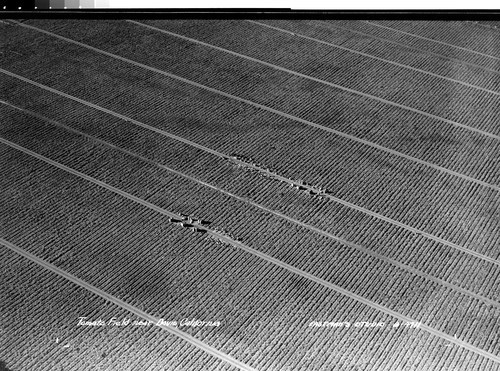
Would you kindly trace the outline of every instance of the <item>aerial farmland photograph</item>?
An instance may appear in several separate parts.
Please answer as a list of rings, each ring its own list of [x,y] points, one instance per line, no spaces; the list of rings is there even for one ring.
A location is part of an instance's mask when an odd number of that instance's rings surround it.
[[[1,19],[0,24],[0,371],[236,371],[500,371],[500,20],[272,18],[169,18],[161,19]]]

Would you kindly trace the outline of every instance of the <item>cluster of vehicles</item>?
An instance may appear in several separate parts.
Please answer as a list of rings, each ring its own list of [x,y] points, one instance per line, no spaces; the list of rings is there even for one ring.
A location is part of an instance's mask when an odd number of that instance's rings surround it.
[[[303,191],[309,195],[313,196],[322,197],[332,193],[329,190],[320,186],[315,186],[311,184],[301,181],[296,181],[287,178],[287,182],[295,189]],[[268,168],[264,165],[254,160],[249,157],[242,155],[235,154],[231,154],[229,158],[239,161],[249,165],[254,168],[257,168],[271,174],[275,175],[281,182],[285,182],[282,177],[278,175],[276,169]],[[266,176],[268,174],[262,174],[262,176]]]
[[[194,218],[192,216],[183,214],[178,214],[180,218],[175,218],[169,217],[168,221],[174,224],[176,224],[189,229],[194,232],[203,233],[207,233],[207,230],[204,228],[200,228],[199,226],[207,225],[211,222],[200,219]]]

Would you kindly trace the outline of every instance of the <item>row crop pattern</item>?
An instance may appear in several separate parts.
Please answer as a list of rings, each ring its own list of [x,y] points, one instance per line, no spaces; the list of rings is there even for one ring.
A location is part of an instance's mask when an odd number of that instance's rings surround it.
[[[269,221],[263,225],[261,217],[257,214],[238,206],[232,210],[225,208],[221,210],[221,205],[225,205],[229,200],[217,200],[215,195],[200,196],[201,190],[191,190],[179,180],[166,182],[172,188],[179,188],[170,192],[177,194],[177,200],[170,200],[164,197],[155,197],[155,195],[162,195],[166,192],[156,192],[148,201],[171,210],[179,200],[185,198],[184,202],[193,202],[189,193],[197,193],[199,197],[194,203],[196,216],[208,211],[215,222],[225,223],[224,228],[247,233],[240,236],[248,244],[285,262],[303,269],[305,264],[311,273],[330,282],[337,284],[369,299],[412,316],[421,315],[422,306],[428,301],[427,295],[437,291],[437,285],[418,278],[412,279],[409,273],[382,262],[375,263],[369,258],[358,252],[345,251],[343,255],[337,251],[343,247],[324,238],[315,238],[305,243],[301,240],[299,245],[291,244],[283,248],[284,244],[277,241],[284,232],[293,241],[292,226],[279,220]],[[125,167],[119,166],[117,158],[107,159],[100,152],[93,162],[88,154],[85,158],[88,163],[84,172],[99,179],[113,182],[118,187],[133,193],[134,188],[154,187],[154,179],[148,179],[143,175],[135,174],[141,181],[131,185],[133,178],[123,181],[121,177],[111,176],[110,172],[120,173]],[[440,313],[447,313],[447,319],[457,322],[464,317],[443,310],[444,303],[434,306],[432,311],[424,320],[439,328],[446,325],[447,321],[433,323]],[[456,307],[464,306],[473,311],[482,304],[446,289],[448,302],[456,299]],[[491,346],[488,334],[497,327],[488,322],[487,329],[482,325],[486,319],[480,319],[476,326],[478,333],[486,333],[481,346]],[[380,281],[378,285],[372,283],[373,272],[378,271],[380,277],[397,277],[392,284]],[[66,156],[65,163],[72,161],[69,157],[84,158],[85,154],[78,151],[75,144],[72,149],[71,156]],[[133,168],[131,161],[126,161],[126,168],[141,171]],[[262,233],[271,222],[274,229]],[[313,251],[310,247],[324,244],[326,248],[316,247]],[[64,143],[71,143],[70,138],[65,138]],[[463,323],[464,328],[469,328],[470,323]],[[338,255],[329,257],[336,249]],[[408,297],[409,286],[413,291]],[[93,170],[98,168],[98,161],[101,165],[100,170]],[[296,235],[306,235],[307,231]],[[478,342],[473,337],[470,342]],[[113,164],[111,168],[104,164]],[[182,192],[188,194],[182,198]],[[318,244],[318,240],[327,240]],[[441,293],[440,298],[446,297]],[[128,236],[126,241],[132,240]],[[248,229],[249,224],[252,228]]]
[[[320,83],[301,78],[215,51],[208,50],[197,45],[133,25],[112,24],[107,27],[99,26],[104,33],[122,32],[128,27],[139,27],[135,36],[131,35],[130,44],[110,45],[101,40],[97,44],[91,39],[82,40],[98,47],[192,79],[269,106],[328,127],[333,127],[398,150],[454,168],[476,153],[489,150],[491,143],[480,143],[486,140],[482,135],[469,133],[463,129],[458,130],[451,125],[391,106],[347,93]],[[89,55],[85,60],[94,61],[93,66],[99,66],[95,72],[83,74],[87,80],[102,84],[105,78],[107,92],[100,102],[114,100],[120,95],[126,95],[131,84],[136,84],[138,80],[127,78],[130,69],[119,64],[104,75],[103,70],[108,63],[93,52],[84,52]],[[143,97],[148,97],[152,87],[156,90],[157,100],[164,98],[162,86],[149,80],[149,88],[138,89],[132,94],[134,102]],[[492,121],[496,108],[490,109],[485,106],[491,100],[486,99],[473,106],[483,110],[483,114],[489,117],[486,122],[494,133],[497,128]],[[447,110],[456,103],[455,89],[446,89],[447,98],[440,100],[433,97],[430,101],[433,105],[439,101]],[[57,65],[59,70],[71,69],[82,63],[75,58],[72,62],[48,61],[48,66]],[[469,147],[461,161],[453,161],[453,156],[462,151],[461,146]],[[217,75],[204,73],[200,77],[199,68],[210,66],[210,70],[217,71]],[[440,156],[426,157],[434,151],[438,150],[445,144],[449,151],[440,150]],[[188,104],[186,92],[182,93],[177,89],[178,99]],[[67,54],[74,48],[79,51],[83,48],[71,46],[63,51]],[[148,39],[156,41],[141,44],[145,36],[141,37],[146,32]],[[178,50],[178,52],[161,55],[162,50]],[[127,82],[127,88],[120,87],[116,80]],[[191,62],[187,64],[176,55],[180,54]],[[89,85],[83,86],[86,93],[93,92]],[[447,86],[433,83],[432,92],[438,86]],[[80,40],[79,34],[68,35]],[[362,129],[366,124],[371,130]],[[111,87],[115,90],[111,95],[109,91]],[[53,50],[54,55],[62,51]],[[75,82],[82,80],[80,75]],[[360,105],[366,107],[360,111]],[[461,103],[462,108],[468,105]],[[17,69],[21,66],[12,65]],[[481,171],[477,171],[480,178]]]
[[[256,145],[261,146],[251,150],[259,152],[260,162],[280,164],[279,165],[283,174],[287,174],[296,179],[302,178],[306,178],[318,183],[328,186],[328,182],[335,182],[337,196],[341,197],[345,197],[356,202],[362,201],[363,197],[370,198],[370,192],[360,189],[357,193],[353,194],[353,190],[358,189],[354,185],[360,184],[356,176],[362,174],[363,179],[377,177],[373,182],[372,192],[376,190],[377,196],[381,189],[388,188],[388,183],[395,179],[394,168],[398,167],[400,178],[398,187],[393,187],[387,190],[388,199],[396,200],[406,198],[405,202],[407,203],[400,214],[406,217],[410,215],[413,211],[418,209],[415,205],[414,193],[421,193],[428,189],[438,188],[447,183],[452,181],[457,184],[463,184],[464,182],[455,181],[452,177],[448,176],[440,183],[434,183],[435,171],[429,171],[421,166],[416,166],[406,161],[401,161],[393,156],[385,156],[393,159],[390,161],[384,160],[382,156],[377,156],[373,149],[352,148],[346,141],[335,138],[323,140],[324,144],[319,142],[315,152],[321,152],[323,158],[326,149],[330,150],[326,152],[330,162],[323,160],[318,162],[309,149],[309,147],[303,145],[303,140],[297,140],[296,136],[288,141],[286,135],[290,138],[290,135],[296,133],[285,132],[284,129],[280,131],[283,135],[276,135],[266,139],[273,139],[274,143],[280,136],[284,141],[283,146],[288,146],[291,141],[295,140],[297,148],[295,154],[290,151],[271,151],[269,147],[271,144],[264,142],[259,142],[255,143],[255,140],[249,140],[250,145]],[[479,191],[477,196],[471,198],[467,201],[452,193],[459,203],[469,202],[474,204],[478,202],[477,198],[487,198],[485,202],[480,201],[480,204],[487,205],[488,210],[484,212],[480,212],[476,217],[487,219],[492,213],[494,216],[495,203],[488,199],[488,193],[484,197]],[[382,199],[375,203],[371,200],[363,205],[363,206],[388,213],[389,216],[397,218],[390,209],[392,207],[386,204]],[[243,137],[236,137],[233,133],[225,135],[230,141],[231,145],[225,145],[226,148],[231,147],[230,150],[239,149],[234,147],[245,141]],[[433,184],[422,184],[422,180],[413,181],[406,176],[414,172],[416,176],[422,176],[424,169],[429,174],[427,183],[431,182]],[[203,130],[203,137],[208,132],[208,128],[217,135],[212,135],[212,138],[222,139],[217,132],[213,130],[214,125],[201,125],[205,123],[198,121],[194,128],[206,127],[207,130]],[[487,226],[481,231],[482,227],[479,227],[478,235],[495,237],[495,232],[490,230],[495,228]],[[469,227],[467,233],[471,236],[471,231],[480,223],[473,221]],[[368,157],[364,165],[362,160],[354,156],[356,149],[358,150],[358,156]],[[298,169],[298,167],[307,165],[308,173],[299,173],[303,169]],[[341,173],[345,173],[344,178],[336,177],[332,177],[332,173],[336,175]],[[417,221],[417,223],[423,220],[428,221],[430,216],[426,213],[426,217]],[[258,133],[251,132],[246,134],[254,138]],[[181,131],[181,126],[178,122],[174,127]],[[278,126],[282,128],[288,127],[287,122]],[[340,147],[334,152],[331,148],[336,145]],[[427,206],[421,209],[429,213]],[[249,131],[251,128],[243,126],[244,130]],[[153,117],[152,112],[148,116],[152,121]],[[424,200],[430,193],[435,194],[429,191],[428,195],[423,197]],[[343,149],[348,145],[350,150]],[[464,214],[459,206],[460,214]],[[189,130],[183,134],[185,135],[189,134]],[[360,167],[365,171],[360,173]],[[294,166],[294,169],[289,169],[290,166]],[[398,205],[401,209],[403,205]],[[485,206],[479,206],[480,209]],[[475,209],[473,212],[478,213]],[[168,129],[172,129],[169,125]],[[261,129],[262,126],[256,128]],[[198,129],[198,133],[202,132]]]
[[[111,318],[137,320],[141,320],[113,303],[108,302],[18,255],[2,246],[0,250],[2,278],[2,301],[0,305],[0,316],[10,319],[2,324],[3,335],[7,340],[4,344],[2,359],[9,369],[22,370],[35,369],[45,371],[57,369],[76,371],[91,369],[118,369],[126,371],[146,368],[151,370],[172,369],[185,370],[196,369],[197,365],[204,364],[212,369],[227,370],[235,370],[226,364],[178,338],[154,326],[146,328],[132,325],[118,328],[111,326],[79,326],[79,317],[87,317],[86,321],[96,321],[100,319],[107,324]]]
[[[498,39],[498,31],[476,26],[470,23],[457,21],[453,22],[405,21],[384,21],[376,23],[398,30],[434,40],[454,45],[458,48],[464,48],[475,52],[489,55],[494,59],[500,59],[500,43]]]
[[[410,47],[422,50],[449,58],[456,59],[472,64],[496,71],[499,71],[497,63],[490,58],[481,56],[476,54],[458,49],[454,47],[436,43],[431,41],[421,39],[417,37],[386,28],[380,27],[381,23],[377,22],[351,21],[337,21],[337,23],[350,29],[367,33],[389,40],[404,44]]]
[[[498,273],[491,264],[483,262],[462,253],[418,237],[397,227],[341,205],[323,200],[312,200],[307,196],[290,190],[288,186],[243,172],[239,172],[223,160],[210,155],[200,156],[189,147],[184,148],[185,156],[179,159],[169,157],[163,158],[162,148],[149,141],[150,147],[159,149],[154,153],[161,155],[152,160],[164,162],[176,169],[244,197],[248,197],[256,202],[324,230],[396,259],[454,283],[461,282],[467,287],[472,287],[473,291],[486,293],[496,298],[494,288]],[[56,140],[51,142],[48,138],[62,138],[65,134],[59,129],[53,132],[49,131],[50,127],[36,126],[34,121],[29,121],[29,126],[20,125],[14,138],[21,144],[30,146],[34,145],[33,138],[38,138],[41,131],[47,133],[47,138],[42,138],[36,145],[36,150],[54,155],[53,148],[57,148],[60,142]],[[97,167],[91,164],[97,159],[108,156],[103,148],[83,142],[83,153],[79,156],[69,155],[71,163],[97,173]],[[104,180],[122,184],[127,179],[142,179],[131,166],[126,165],[121,172],[103,171]],[[191,201],[187,202],[175,197],[176,193],[164,190],[161,195],[164,199],[172,198],[178,200],[174,210],[183,210],[192,207],[193,201],[200,202],[197,189],[193,193],[183,192]],[[446,251],[448,265],[442,262],[438,265],[428,264],[427,260],[435,256],[437,250]],[[133,191],[137,196],[147,198],[159,192],[145,185],[144,187],[134,187]],[[161,172],[153,167],[145,170],[149,178],[154,177],[158,185],[163,187],[165,183]],[[131,136],[124,125],[117,137]],[[99,121],[103,131],[106,120],[103,116]],[[141,147],[131,149],[141,154]],[[72,146],[73,141],[69,139],[65,145]],[[93,153],[89,162],[87,153]],[[197,168],[193,165],[201,163],[203,166]],[[166,144],[160,137],[155,140]],[[133,132],[133,137],[137,138],[139,133]],[[140,167],[140,161],[132,160]],[[27,135],[31,129],[34,135]],[[116,160],[110,160],[110,164],[116,163]],[[191,214],[195,211],[187,209]]]
[[[259,22],[312,38],[335,45],[368,54],[372,56],[401,64],[477,86],[485,89],[500,91],[500,74],[492,71],[454,61],[411,48],[401,44],[382,39],[360,31],[356,31],[340,26],[337,22],[293,20],[263,20]]]
[[[371,352],[365,345],[365,338],[370,338],[370,331],[358,332],[348,337],[331,338],[325,330],[322,337],[302,325],[307,318],[329,318],[333,312],[339,319],[355,316],[362,319],[382,320],[379,314],[341,295],[335,294],[311,282],[302,283],[300,290],[291,290],[297,277],[281,270],[243,256],[227,258],[222,251],[203,251],[203,260],[195,258],[193,250],[185,247],[194,245],[194,240],[185,240],[177,249],[180,255],[178,260],[191,262],[189,269],[200,286],[206,286],[207,281],[220,292],[219,284],[225,281],[232,281],[235,295],[216,296],[214,291],[203,291],[198,287],[198,295],[192,293],[191,310],[196,313],[200,307],[206,307],[208,312],[220,313],[233,299],[238,305],[239,309],[226,314],[224,331],[229,331],[226,343],[222,344],[221,350],[231,352],[245,363],[252,358],[256,368],[273,360],[278,360],[277,370],[288,366],[297,369],[316,363],[314,369],[323,369],[331,364],[352,362],[348,357],[354,351],[364,350],[368,360],[380,360],[381,352],[388,348],[393,351],[402,351],[400,343],[410,345],[423,339],[423,344],[417,346],[421,349],[429,339],[428,335],[386,330],[379,339],[381,346]],[[134,239],[129,239],[128,245],[120,244],[120,253],[116,246],[103,246],[81,265],[75,262],[68,269],[78,276],[84,274],[84,270],[103,260],[108,262],[108,267],[101,265],[100,272],[113,271],[115,276],[131,275],[141,259],[132,259],[137,254],[143,256],[142,263],[148,260],[149,253],[160,242],[158,237],[149,238],[146,224],[155,224],[155,217],[145,217],[141,225],[135,225],[138,235],[149,242],[148,246],[136,247]],[[152,270],[162,276],[169,273],[178,278],[175,267],[162,267],[161,272],[154,263],[144,264],[136,286],[145,289],[142,285],[152,285],[151,276]],[[307,350],[313,348],[325,354],[334,347],[340,351],[335,357],[327,360],[328,364],[317,364],[314,359],[293,358],[292,354],[297,352],[305,354]],[[150,312],[168,314],[166,308],[161,311],[163,295],[155,294],[155,290],[148,290],[148,294],[155,299],[148,303],[145,299],[135,305],[142,305]],[[86,246],[76,242],[70,234],[66,234],[67,243],[77,247],[79,257],[90,256]],[[64,185],[60,185],[56,205],[51,205],[52,211],[69,202],[62,197]],[[110,204],[107,195],[100,194],[102,210],[111,209],[116,210],[119,205]],[[118,227],[115,222],[101,214],[104,219],[99,221],[109,232]],[[207,340],[218,336],[213,332],[204,336],[203,329],[188,329],[191,333]],[[111,261],[105,257],[129,254],[129,259]],[[80,192],[71,194],[71,199],[88,197],[84,188]],[[281,339],[273,348],[258,346],[266,341],[271,343],[276,339]],[[33,249],[36,239],[29,242],[20,240],[20,245]],[[100,283],[104,277],[96,275],[88,279],[95,284]],[[220,274],[223,269],[232,269],[232,277]],[[261,327],[259,332],[249,331],[257,321]],[[118,289],[109,287],[108,292],[116,295]],[[436,362],[424,356],[423,363]],[[54,229],[54,225],[47,223],[47,229]],[[216,300],[211,307],[204,304]],[[297,302],[304,311],[297,311]],[[266,354],[256,358],[255,354],[262,354],[264,350]],[[41,165],[34,175],[43,170]],[[323,347],[325,340],[329,346]],[[25,223],[28,230],[29,224]]]
[[[163,155],[161,148],[149,141],[151,147],[160,149],[154,152],[161,158],[152,158],[196,178],[250,199],[273,210],[279,211],[294,218],[394,258],[437,276],[452,281],[465,282],[466,288],[472,286],[474,291],[484,292],[497,297],[494,288],[498,273],[490,263],[482,262],[463,253],[419,237],[409,232],[360,212],[324,199],[314,199],[293,190],[287,185],[243,171],[239,171],[222,159],[209,155],[199,156],[195,150],[184,148],[185,155],[179,159]],[[195,203],[203,204],[203,200],[198,194],[205,188],[199,185],[193,190],[180,190],[174,191],[163,188],[172,183],[163,178],[167,175],[171,175],[153,166],[144,167],[143,163],[136,159],[116,154],[109,160],[109,165],[101,169],[93,163],[110,156],[110,151],[97,145],[89,146],[88,139],[76,139],[61,129],[43,125],[32,118],[21,115],[17,118],[27,124],[20,125],[15,136],[6,137],[43,153],[70,163],[83,171],[90,171],[105,181],[122,186],[131,178],[140,184],[144,173],[164,190],[160,192],[150,185],[152,180],[148,180],[143,186],[135,186],[130,190],[139,197],[146,198],[154,197],[158,201],[175,199],[175,204],[169,204],[174,211],[179,210],[210,220],[211,216],[197,213],[191,206]],[[449,259],[449,264],[428,264],[427,260],[435,256],[436,251],[443,251]],[[65,144],[75,149],[71,152],[62,152],[64,157],[58,157],[53,149],[59,147],[61,142],[53,138],[68,138]],[[132,136],[124,124],[117,137]],[[130,149],[146,156],[138,146]],[[104,132],[105,117],[100,118],[101,127]],[[154,140],[166,144],[162,137]],[[176,198],[179,191],[186,197]],[[46,133],[46,137],[40,137],[40,132]],[[111,167],[119,165],[120,171]],[[12,135],[13,131],[7,131],[3,132]],[[490,248],[494,248],[495,243],[491,243]],[[132,132],[136,139],[138,133]],[[203,166],[195,167],[200,162]]]
[[[390,64],[334,48],[259,25],[240,21],[213,21],[199,22],[196,28],[188,21],[148,21],[147,24],[217,46],[325,81],[411,107],[441,117],[474,127],[496,129],[491,120],[497,116],[500,98],[496,95]],[[136,32],[141,32],[139,25],[128,26],[136,28]],[[249,34],[254,36],[250,39],[243,36]],[[208,27],[213,32],[205,32]],[[187,22],[192,27],[185,27]]]

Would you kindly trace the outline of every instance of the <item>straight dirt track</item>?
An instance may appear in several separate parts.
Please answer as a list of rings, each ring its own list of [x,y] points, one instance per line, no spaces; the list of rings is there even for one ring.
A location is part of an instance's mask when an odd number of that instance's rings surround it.
[[[84,46],[100,53],[140,67],[151,71],[208,91],[252,106],[315,128],[326,131],[345,138],[402,158],[415,162],[442,172],[500,192],[500,186],[495,185],[443,167],[417,158],[403,153],[377,144],[331,128],[291,115],[252,101],[215,89],[209,87],[167,72],[148,66],[142,64],[92,47],[87,45],[76,42],[79,45]],[[6,70],[0,68],[0,72],[10,76],[52,92],[82,103],[85,101],[38,83]],[[178,136],[171,134],[167,134],[171,137],[190,145],[195,145],[194,142],[186,140]],[[102,111],[105,110],[94,104],[86,102],[85,104]],[[116,117],[120,117],[129,121],[133,120],[119,114],[113,113]],[[146,125],[141,125],[144,127],[159,132],[159,130]],[[203,147],[205,151],[212,151],[206,147]],[[108,114],[112,111],[106,110]]]
[[[203,228],[209,233],[223,241],[250,253],[266,261],[335,291],[370,307],[392,316],[402,321],[409,322],[418,322],[413,319],[392,310],[326,281],[318,278],[306,272],[258,251],[232,239],[206,228]],[[169,212],[159,207],[98,180],[59,163],[0,137],[0,142],[36,158],[51,165],[97,185],[167,216],[174,217],[178,215]],[[483,350],[424,324],[421,324],[420,328],[435,336],[439,337],[454,344],[500,364],[500,357]],[[142,316],[148,314],[133,312],[136,314],[149,320],[149,318]],[[218,357],[225,360],[222,354],[217,353]],[[22,255],[29,258],[37,258],[34,256]],[[19,253],[23,251],[17,251],[10,246],[6,246]],[[204,344],[200,342],[197,346],[201,347]],[[212,351],[212,348],[207,348],[206,351]],[[52,269],[51,270],[59,274],[63,274]],[[69,279],[70,275],[62,275]],[[182,337],[183,333],[175,335]],[[31,259],[39,264],[41,262]],[[109,298],[99,294],[109,300]],[[0,239],[2,244],[4,240]]]
[[[500,141],[500,136],[486,131],[475,128],[435,115],[411,107],[369,94],[365,93],[310,76],[248,56],[226,49],[219,47],[197,40],[135,21],[129,20],[128,22],[166,34],[175,37],[229,54],[241,58],[267,66],[272,68],[329,86],[360,96],[378,101],[385,104],[393,106],[453,125],[474,132],[475,132]],[[61,39],[97,52],[150,70],[159,73],[175,78],[172,74],[167,73],[152,67],[147,66],[99,49],[83,43],[73,40],[39,28],[34,26],[16,22],[20,26]]]

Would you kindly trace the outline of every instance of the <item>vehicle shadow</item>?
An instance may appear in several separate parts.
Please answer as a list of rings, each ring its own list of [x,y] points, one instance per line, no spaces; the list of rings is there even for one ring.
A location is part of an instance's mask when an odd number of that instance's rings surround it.
[[[11,369],[9,369],[4,361],[0,360],[0,371],[14,371]]]

